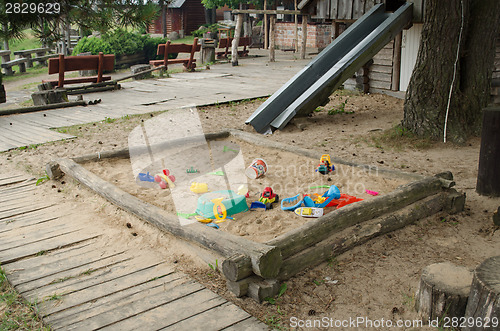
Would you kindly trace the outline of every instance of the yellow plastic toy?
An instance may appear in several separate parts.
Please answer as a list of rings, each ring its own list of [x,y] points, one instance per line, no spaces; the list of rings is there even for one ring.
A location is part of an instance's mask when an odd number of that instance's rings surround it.
[[[206,218],[199,216],[195,216],[196,220],[202,223],[210,223],[214,220],[207,218]]]
[[[213,212],[216,219],[220,220],[222,219],[226,219],[227,213],[226,207],[222,204],[222,201],[225,199],[223,198],[217,198],[210,201],[214,203],[213,210]],[[221,215],[222,213],[222,217]]]
[[[320,163],[324,163],[326,161],[329,163],[327,164],[331,164],[331,162],[330,155],[328,154],[323,154],[320,159]]]
[[[208,192],[208,187],[207,183],[201,183],[193,182],[190,187],[190,190],[195,193],[199,194]]]

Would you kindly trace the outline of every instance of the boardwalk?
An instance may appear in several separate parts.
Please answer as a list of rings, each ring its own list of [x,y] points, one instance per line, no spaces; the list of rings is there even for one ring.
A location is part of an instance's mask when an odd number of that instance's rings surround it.
[[[40,317],[55,330],[206,330],[267,330],[266,326],[247,313],[191,279],[187,275],[175,270],[170,263],[152,258],[148,250],[131,249],[103,233],[102,228],[75,221],[72,214],[77,212],[73,206],[67,206],[63,203],[52,205],[34,197],[39,193],[34,180],[24,175],[0,175],[0,262],[10,282],[21,295],[31,302],[36,302]]]
[[[82,106],[6,116],[0,116],[0,152],[15,148],[65,139],[73,139],[73,136],[55,131],[51,129],[67,126],[100,121],[110,118],[120,118],[127,115],[142,114],[179,108],[187,106],[199,106],[267,96],[271,94],[276,90],[310,60],[283,60],[279,62],[266,64],[267,57],[242,59],[240,67],[233,67],[229,64],[215,65],[211,69],[198,72],[173,74],[168,78],[153,79],[140,81],[132,81],[121,83],[122,89],[117,91],[88,94],[84,95],[84,100],[89,101],[101,99],[102,101],[96,105]]]

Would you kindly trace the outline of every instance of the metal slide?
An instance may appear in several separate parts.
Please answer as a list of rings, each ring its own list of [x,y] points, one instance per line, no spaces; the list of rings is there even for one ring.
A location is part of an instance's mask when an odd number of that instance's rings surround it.
[[[314,59],[269,98],[246,120],[245,124],[251,124],[258,133],[268,133],[271,129],[281,129],[297,114],[308,114],[326,101],[328,97],[360,68],[374,56],[406,26],[412,21],[412,3],[406,3],[394,12],[385,12],[385,5],[382,3],[375,6],[353,24],[327,47]]]

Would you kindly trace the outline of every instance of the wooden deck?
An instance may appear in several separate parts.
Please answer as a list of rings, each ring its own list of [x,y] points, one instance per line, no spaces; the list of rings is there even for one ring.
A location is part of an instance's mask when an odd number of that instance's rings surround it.
[[[36,302],[40,317],[55,330],[205,330],[268,330],[267,326],[238,307],[222,298],[191,279],[187,275],[177,271],[168,262],[152,259],[147,249],[135,250],[120,244],[98,227],[76,222],[68,212],[76,213],[74,206],[52,205],[35,198],[38,191],[34,179],[23,175],[0,175],[0,262],[11,283],[22,296],[31,302]]]
[[[174,74],[167,78],[127,82],[123,82],[121,90],[83,95],[86,101],[99,99],[103,101],[96,105],[82,106],[14,115],[0,116],[0,152],[20,147],[66,139],[71,139],[76,137],[66,134],[57,132],[50,129],[68,126],[101,121],[107,118],[119,118],[129,115],[141,114],[174,109],[189,106],[199,106],[260,97],[270,95],[298,71],[309,60],[277,62],[266,66],[266,58],[245,58],[245,65],[234,67],[229,64],[213,66],[212,69],[199,72]],[[9,100],[9,90],[6,96]],[[28,94],[23,98],[29,98]],[[18,97],[20,103],[22,97]]]

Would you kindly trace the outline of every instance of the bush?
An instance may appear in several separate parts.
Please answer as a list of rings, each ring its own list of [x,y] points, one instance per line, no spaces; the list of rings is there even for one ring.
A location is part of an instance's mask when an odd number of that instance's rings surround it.
[[[89,52],[95,56],[101,52],[105,54],[124,55],[129,55],[141,52],[145,52],[146,60],[158,59],[156,54],[158,44],[166,43],[166,38],[152,38],[147,35],[142,35],[125,31],[120,29],[104,35],[100,38],[96,37],[85,37],[80,40],[73,50],[73,56],[85,52]]]

